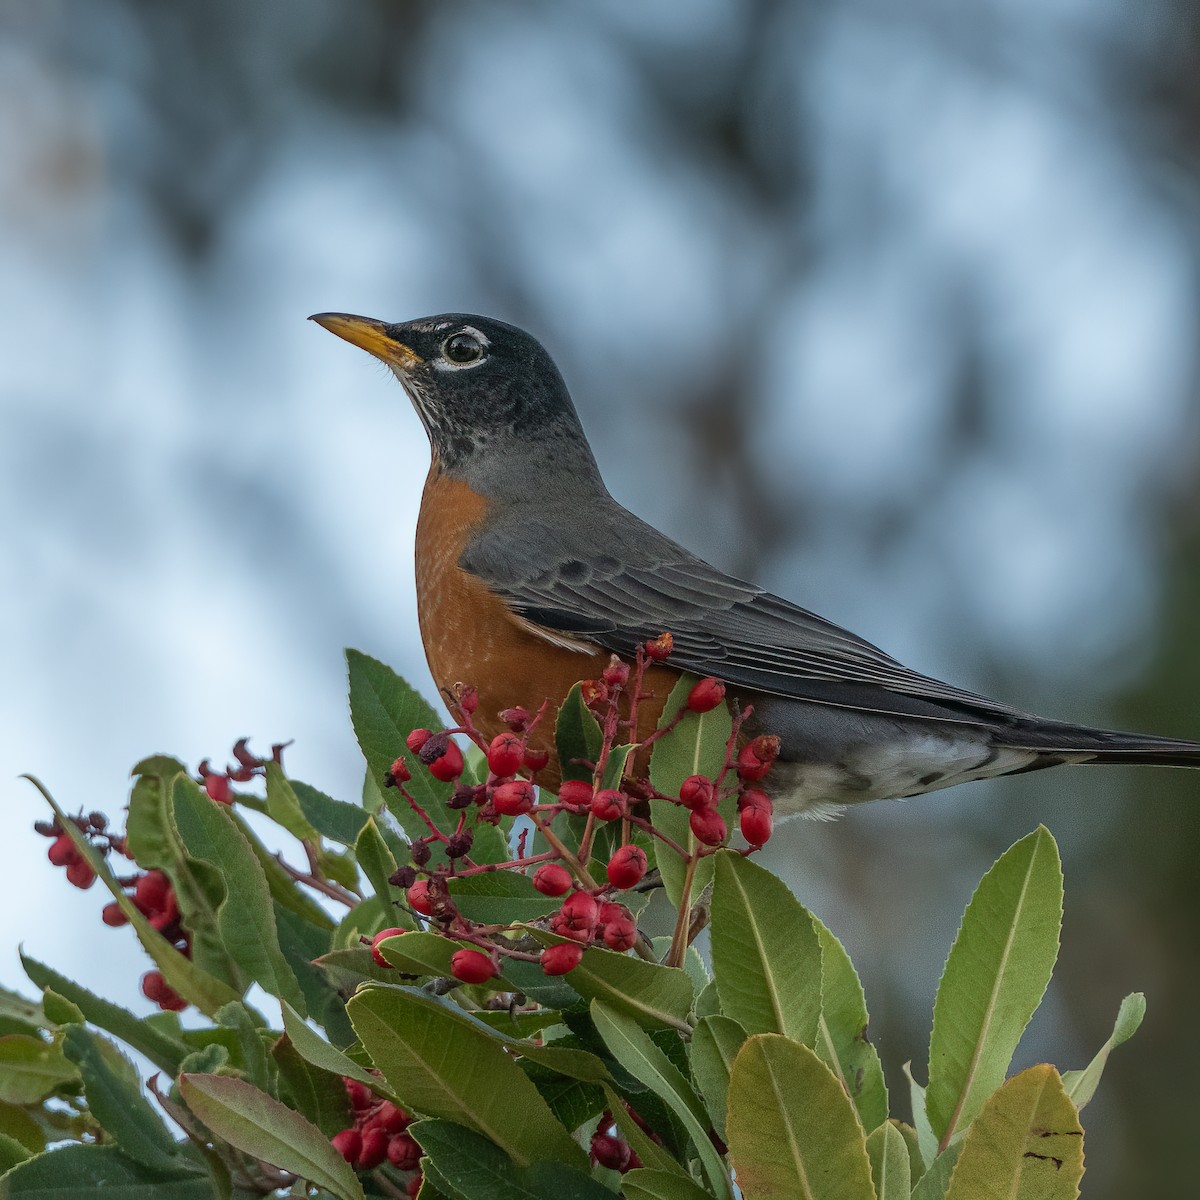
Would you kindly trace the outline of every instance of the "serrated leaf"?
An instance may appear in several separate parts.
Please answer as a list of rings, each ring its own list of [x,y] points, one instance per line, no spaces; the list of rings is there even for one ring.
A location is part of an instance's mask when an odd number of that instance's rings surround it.
[[[118,1143],[125,1154],[148,1168],[170,1172],[179,1168],[178,1147],[157,1113],[144,1097],[138,1075],[132,1063],[119,1052],[117,1048],[80,1025],[70,1025],[64,1031],[62,1041],[63,1052],[77,1068],[83,1081],[85,1096],[92,1114],[108,1135]]]
[[[601,784],[603,788],[619,788],[623,779],[627,762],[631,754],[639,748],[637,744],[623,744],[611,747],[608,758],[605,763]]]
[[[282,1086],[288,1090],[285,1099],[290,1098],[290,1105],[310,1121],[328,1138],[353,1124],[348,1096],[341,1076],[316,1067],[299,1054],[286,1032],[271,1046],[271,1056],[278,1070]]]
[[[1044,1063],[1019,1073],[988,1098],[967,1132],[946,1193],[946,1200],[1076,1200],[1083,1171],[1083,1133],[1077,1114],[1054,1068]]]
[[[622,1177],[622,1194],[626,1200],[710,1200],[711,1194],[690,1179],[673,1173],[645,1168],[638,1168]]]
[[[700,774],[715,780],[724,765],[726,745],[732,728],[731,716],[727,704],[721,704],[706,714],[686,713],[675,728],[655,742],[651,753],[650,778],[654,787],[664,795],[677,796],[683,781],[691,775]],[[691,852],[698,844],[690,828],[688,810],[668,801],[651,800],[651,815],[655,828]],[[664,849],[655,856],[667,895],[674,906],[680,903],[686,865],[676,854]],[[679,678],[666,701],[660,721],[660,728],[669,723],[686,704],[688,694],[698,678],[684,673]],[[693,896],[697,895],[711,882],[713,875],[713,857],[706,857],[698,862],[693,882]],[[729,823],[735,802],[730,798],[719,807]]]
[[[396,871],[398,863],[381,834],[374,816],[367,820],[354,846],[355,855],[359,865],[377,896],[385,899],[390,898],[392,891],[387,879]]]
[[[24,1108],[0,1102],[0,1133],[18,1142],[30,1153],[39,1153],[46,1148],[47,1136]]]
[[[782,881],[765,869],[733,852],[715,854],[716,870],[712,899],[711,956],[723,1013],[737,1020],[749,1034],[777,1032],[811,1047],[816,1043],[822,998],[822,948],[811,917]]]
[[[718,1014],[700,1018],[693,1032],[689,1056],[693,1078],[702,1096],[713,1127],[721,1138],[725,1139],[728,1086],[733,1063],[747,1036],[745,1029],[732,1019]]]
[[[0,1175],[4,1174],[11,1168],[32,1157],[34,1152],[18,1140],[0,1131]]]
[[[352,998],[346,1008],[363,1047],[407,1109],[472,1127],[493,1141],[521,1166],[544,1159],[560,1159],[582,1167],[583,1154],[495,1035],[426,996],[406,988],[367,987]],[[512,1120],[514,1111],[522,1114],[519,1121]]]
[[[179,1081],[180,1091],[189,1108],[214,1133],[237,1148],[280,1169],[288,1171],[344,1200],[364,1200],[362,1186],[350,1165],[311,1122],[243,1080],[215,1075],[184,1074]]]
[[[319,844],[320,834],[307,817],[292,786],[279,763],[273,761],[267,763],[265,770],[267,815],[298,840]]]
[[[576,683],[569,692],[558,712],[555,731],[556,748],[562,780],[584,780],[591,782],[593,775],[593,765],[598,761],[603,741],[602,730],[596,718],[582,701],[581,684]]]
[[[57,1046],[25,1033],[0,1036],[0,1101],[18,1105],[37,1104],[59,1089],[68,1085],[78,1086],[79,1080],[75,1067],[68,1061]]]
[[[730,1156],[737,1173],[738,1183],[746,1200],[876,1200],[865,1141],[855,1109],[835,1076],[809,1047],[775,1033],[749,1037],[736,1058],[731,1076],[727,1124]]]
[[[866,1144],[877,1200],[910,1200],[911,1192],[910,1160],[904,1137],[893,1123],[885,1121],[868,1136]]]
[[[265,1039],[266,1033],[252,1015],[244,1003],[234,1002],[221,1008],[215,1015],[218,1028],[230,1031],[233,1039],[226,1043],[235,1054],[238,1065],[249,1082],[268,1094],[274,1095],[273,1076],[268,1057],[268,1049]]]
[[[231,808],[227,811],[254,854],[266,877],[269,891],[275,906],[284,908],[312,924],[322,928],[332,929],[335,923],[332,917],[311,896],[301,889],[281,864],[278,858],[266,848],[255,832],[237,811]]]
[[[822,1003],[816,1048],[819,1055],[841,1080],[857,1109],[865,1130],[874,1130],[888,1118],[888,1099],[882,1066],[877,1051],[867,1038],[868,1015],[861,981],[844,947],[820,920],[809,914],[821,947],[822,971]]]
[[[911,1200],[944,1200],[950,1179],[962,1148],[962,1141],[956,1141],[935,1157],[930,1165],[914,1186]]]
[[[536,920],[556,910],[561,904],[562,900],[545,896],[536,890],[530,878],[510,870],[504,870],[449,880],[449,890],[461,914],[470,921],[486,924],[504,924]]]
[[[393,1091],[380,1077],[369,1072],[340,1050],[322,1038],[310,1028],[299,1014],[284,1002],[281,1007],[284,1030],[296,1052],[308,1062],[319,1069],[332,1074],[353,1079],[365,1085],[377,1094],[394,1101],[398,1099]]]
[[[116,1147],[74,1143],[27,1160],[13,1168],[0,1179],[0,1200],[150,1200],[167,1195],[173,1200],[212,1200],[213,1192],[209,1176],[194,1169],[177,1169],[168,1173],[145,1167],[127,1156]]]
[[[1045,993],[1057,956],[1062,916],[1063,882],[1058,850],[1049,831],[1042,827],[1013,845],[985,875],[968,906],[944,970],[935,1002],[926,1103],[931,1126],[944,1147],[956,1130],[967,1126],[1003,1080],[1021,1035]]]
[[[523,1060],[521,1066],[560,1123],[569,1130],[578,1130],[585,1122],[594,1121],[604,1109],[605,1101],[603,1091],[597,1086],[564,1076],[531,1060]]]
[[[594,1024],[614,1058],[635,1078],[659,1097],[682,1123],[690,1136],[710,1185],[718,1198],[732,1198],[732,1186],[728,1171],[708,1136],[709,1124],[707,1113],[691,1085],[640,1025],[624,1012],[594,1000],[590,1009]]]
[[[1130,1039],[1140,1026],[1146,1011],[1145,996],[1141,993],[1134,993],[1125,997],[1121,1003],[1112,1034],[1088,1066],[1081,1071],[1068,1071],[1063,1073],[1062,1080],[1068,1096],[1080,1111],[1092,1099],[1099,1084],[1109,1056],[1112,1050]]]
[[[910,1101],[916,1139],[923,1167],[927,1169],[938,1156],[938,1140],[930,1124],[927,1112],[925,1088],[918,1084],[912,1074],[912,1062],[904,1062],[902,1069],[909,1083]]]
[[[305,819],[313,825],[323,837],[347,847],[352,847],[369,815],[360,805],[334,799],[310,785],[297,780],[289,780],[290,785]]]

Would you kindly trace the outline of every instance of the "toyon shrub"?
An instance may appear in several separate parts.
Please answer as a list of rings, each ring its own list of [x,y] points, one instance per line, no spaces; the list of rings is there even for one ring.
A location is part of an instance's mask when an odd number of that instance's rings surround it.
[[[1041,1001],[1057,956],[1063,896],[1057,845],[1041,827],[1002,854],[971,898],[937,988],[925,1083],[884,1079],[859,978],[836,936],[754,857],[773,835],[772,775],[779,739],[742,734],[747,711],[719,680],[679,677],[656,731],[635,747],[622,741],[648,692],[647,665],[669,661],[674,645],[667,633],[562,696],[499,714],[507,731],[489,739],[476,727],[477,693],[459,689],[449,730],[403,680],[369,656],[349,652],[350,710],[367,769],[353,799],[331,797],[285,772],[282,744],[260,759],[243,739],[223,772],[157,755],[137,764],[123,830],[102,813],[68,814],[35,779],[52,812],[39,825],[49,863],[78,888],[95,887],[97,941],[136,937],[148,958],[140,986],[149,1017],[118,1006],[29,955],[22,959],[37,996],[0,992],[0,1195],[84,1197],[423,1196],[430,1200],[502,1198],[658,1199],[969,1200],[982,1196],[1074,1198],[1084,1166],[1080,1111],[1094,1094],[1111,1049],[1134,1034],[1145,1008],[1139,993],[1123,1002],[1112,1037],[1083,1071],[1037,1065],[1008,1076],[1020,1036]],[[301,850],[276,853],[271,823]],[[707,928],[705,957],[691,944]]]

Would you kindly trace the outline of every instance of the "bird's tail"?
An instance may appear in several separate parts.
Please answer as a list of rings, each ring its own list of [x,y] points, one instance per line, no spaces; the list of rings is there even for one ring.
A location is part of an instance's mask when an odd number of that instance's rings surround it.
[[[1155,765],[1200,768],[1200,742],[1165,737],[1099,729],[1054,722],[1039,722],[1030,730],[1013,730],[1012,744],[1017,744],[1049,754],[1062,754],[1077,762],[1106,764]]]

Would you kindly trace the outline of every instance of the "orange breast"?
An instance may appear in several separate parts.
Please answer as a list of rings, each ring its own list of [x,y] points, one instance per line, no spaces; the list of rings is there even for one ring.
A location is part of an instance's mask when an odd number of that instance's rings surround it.
[[[559,703],[577,680],[597,677],[609,661],[609,652],[597,648],[582,653],[551,643],[518,617],[482,581],[461,569],[458,562],[472,532],[487,521],[487,501],[464,483],[439,474],[434,467],[426,481],[416,532],[416,587],[419,624],[430,672],[443,697],[459,683],[477,688],[480,699],[474,722],[490,738],[505,728],[497,714],[505,708],[521,704],[534,713],[546,699],[554,706],[533,739],[552,749],[553,723]],[[639,707],[639,733],[644,737],[655,725],[677,673],[656,667],[646,675],[647,689],[655,694]],[[557,761],[550,764],[538,780],[552,787],[558,783]]]

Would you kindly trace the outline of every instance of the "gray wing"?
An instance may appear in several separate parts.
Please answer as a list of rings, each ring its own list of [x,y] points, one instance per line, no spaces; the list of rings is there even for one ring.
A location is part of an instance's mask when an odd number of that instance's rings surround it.
[[[867,641],[763,589],[727,575],[699,559],[611,502],[616,512],[591,512],[587,546],[564,544],[561,523],[544,519],[522,525],[521,542],[530,552],[522,569],[494,551],[497,543],[485,535],[466,551],[460,565],[485,580],[523,619],[553,632],[572,635],[629,658],[644,640],[669,630],[675,640],[671,665],[701,674],[718,676],[733,687],[864,710],[990,725],[1008,724],[1028,716],[1021,711],[910,670]],[[510,529],[502,543],[512,546]]]

